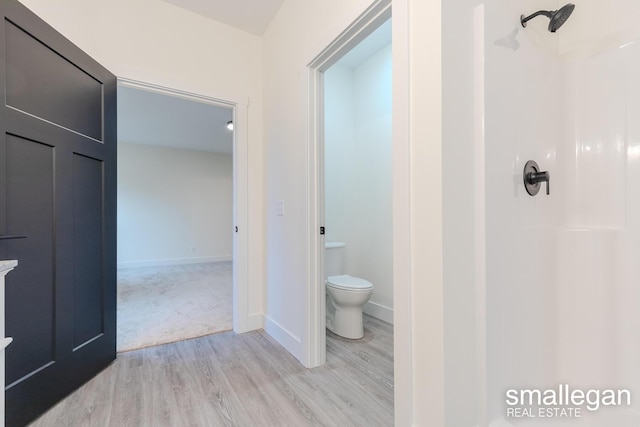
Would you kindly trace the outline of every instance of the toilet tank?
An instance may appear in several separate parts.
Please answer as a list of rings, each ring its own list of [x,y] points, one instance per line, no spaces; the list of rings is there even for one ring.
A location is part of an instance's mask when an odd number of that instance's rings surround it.
[[[325,242],[325,268],[324,272],[325,277],[334,276],[344,274],[345,243],[341,242]]]

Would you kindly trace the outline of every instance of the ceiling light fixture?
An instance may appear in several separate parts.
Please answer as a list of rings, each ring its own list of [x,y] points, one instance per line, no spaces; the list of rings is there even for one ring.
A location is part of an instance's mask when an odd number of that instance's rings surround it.
[[[226,124],[226,126],[229,131],[233,131],[234,129],[234,125],[233,121],[228,121]]]

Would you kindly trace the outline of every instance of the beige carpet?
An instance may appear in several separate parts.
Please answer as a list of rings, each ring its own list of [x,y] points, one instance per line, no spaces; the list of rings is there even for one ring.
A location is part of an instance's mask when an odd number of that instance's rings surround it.
[[[203,336],[232,329],[232,262],[219,262],[215,263],[129,269],[118,270],[117,351],[121,352]]]

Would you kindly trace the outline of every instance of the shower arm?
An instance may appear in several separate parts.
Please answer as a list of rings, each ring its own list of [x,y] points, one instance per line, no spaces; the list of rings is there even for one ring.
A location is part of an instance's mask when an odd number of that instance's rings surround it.
[[[542,10],[534,13],[526,17],[523,15],[521,15],[521,23],[522,27],[526,27],[527,22],[532,19],[536,17],[541,15],[545,16],[549,18],[552,18],[552,12],[550,11],[546,11]]]

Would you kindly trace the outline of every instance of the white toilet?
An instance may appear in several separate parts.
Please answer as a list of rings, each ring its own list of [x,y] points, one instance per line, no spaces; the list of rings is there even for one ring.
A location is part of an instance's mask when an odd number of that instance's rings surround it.
[[[343,274],[345,243],[339,242],[326,242],[325,247],[326,327],[335,334],[350,339],[359,339],[364,336],[363,321],[363,307],[369,300],[373,291],[373,284],[363,279]]]

